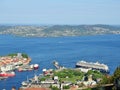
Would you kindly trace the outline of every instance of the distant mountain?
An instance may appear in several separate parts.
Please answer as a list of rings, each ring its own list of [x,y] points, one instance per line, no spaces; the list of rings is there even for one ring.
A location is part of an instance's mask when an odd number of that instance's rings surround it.
[[[25,25],[10,25],[12,26],[4,25],[0,25],[0,34],[10,34],[22,36],[26,36],[41,37],[52,37],[67,36],[76,36],[91,35],[96,35],[111,34],[120,34],[120,26],[118,25],[103,25],[97,24],[99,25],[61,25],[45,26],[41,26]]]

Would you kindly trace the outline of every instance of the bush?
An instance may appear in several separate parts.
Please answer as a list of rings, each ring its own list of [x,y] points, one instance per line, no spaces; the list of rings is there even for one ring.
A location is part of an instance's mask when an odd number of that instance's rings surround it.
[[[8,56],[15,57],[13,56],[17,56],[16,52],[15,54],[8,54]]]
[[[95,71],[91,70],[89,70],[86,75],[89,76],[89,75],[93,75],[93,77],[94,79],[101,78],[104,76],[102,73],[96,70]]]
[[[22,57],[27,58],[28,58],[28,55],[26,54],[22,54]]]
[[[70,86],[63,86],[63,89],[70,89]]]
[[[116,79],[120,77],[120,66],[118,66],[115,71],[113,75],[113,78]]]
[[[57,87],[53,86],[52,88],[51,86],[51,90],[61,90]]]
[[[39,79],[41,80],[39,81],[45,81],[47,79],[44,77]]]
[[[18,55],[16,54],[18,53],[12,53],[14,54],[9,54],[7,55],[13,57]],[[23,53],[22,52],[22,57],[27,58],[28,58],[28,55]]]

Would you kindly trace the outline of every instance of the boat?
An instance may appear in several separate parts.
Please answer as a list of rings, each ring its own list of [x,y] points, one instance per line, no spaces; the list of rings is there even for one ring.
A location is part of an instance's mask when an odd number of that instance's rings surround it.
[[[3,80],[9,78],[7,77],[0,77],[0,80]]]
[[[109,73],[109,69],[108,66],[102,63],[97,62],[95,63],[91,62],[87,62],[83,60],[79,61],[76,63],[76,68],[82,68],[94,70],[97,70],[103,73]]]
[[[33,68],[34,65],[22,65],[24,66],[20,66],[17,70],[20,72],[25,71],[29,71],[34,70],[34,66]]]
[[[37,70],[39,67],[39,65],[38,64],[34,64],[33,68],[35,69],[33,70]]]
[[[30,83],[28,81],[23,81],[21,84],[23,85],[21,86],[25,86],[24,87],[28,85]]]
[[[2,72],[0,73],[0,77],[14,77],[15,76],[15,72],[11,71],[7,72]]]

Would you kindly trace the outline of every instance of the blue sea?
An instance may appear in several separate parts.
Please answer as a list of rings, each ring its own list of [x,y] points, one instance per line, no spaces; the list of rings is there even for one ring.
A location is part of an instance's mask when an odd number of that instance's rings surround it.
[[[10,35],[0,35],[0,56],[4,56],[9,54],[12,53],[16,53],[20,52],[21,53],[25,53],[29,55],[31,59],[32,59],[31,64],[35,64],[36,63],[40,65],[40,67],[38,71],[36,73],[37,75],[41,73],[43,68],[49,69],[50,68],[54,68],[53,64],[51,63],[55,60],[59,62],[60,64],[61,65],[69,68],[73,68],[75,67],[75,63],[80,60],[85,60],[90,62],[94,62],[99,61],[97,62],[103,63],[108,65],[110,70],[110,74],[114,74],[113,73],[116,68],[116,67],[120,65],[120,35],[102,35],[90,36],[72,37],[21,37]],[[21,86],[21,82],[27,79],[27,75],[29,79],[30,78],[34,76],[34,71],[31,71],[27,72],[16,72],[16,76],[12,78],[9,78],[5,80],[0,81],[0,90],[1,90],[4,88],[7,90],[11,90],[12,85],[13,86],[16,86],[17,88]]]

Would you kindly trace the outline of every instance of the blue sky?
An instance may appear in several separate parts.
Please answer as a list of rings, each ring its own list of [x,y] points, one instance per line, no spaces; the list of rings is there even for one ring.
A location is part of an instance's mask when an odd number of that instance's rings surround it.
[[[120,0],[0,0],[0,24],[78,24],[115,24],[120,24]]]

